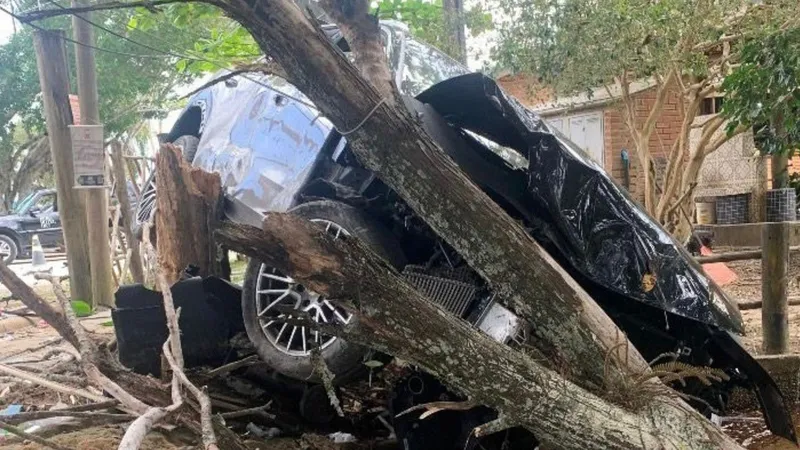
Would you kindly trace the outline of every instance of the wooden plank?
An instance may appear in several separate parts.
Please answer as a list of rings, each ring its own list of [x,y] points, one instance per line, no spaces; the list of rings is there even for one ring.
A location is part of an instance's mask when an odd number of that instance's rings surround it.
[[[122,146],[118,141],[111,145],[112,168],[116,184],[116,194],[119,204],[119,208],[121,216],[121,221],[120,225],[131,252],[130,262],[128,267],[131,273],[132,278],[135,283],[144,283],[144,273],[138,240],[134,236],[132,231],[133,217],[133,213],[127,191],[127,183],[125,171],[125,164],[122,152]]]
[[[747,260],[761,259],[763,251],[761,248],[756,250],[749,250],[728,252],[703,256],[695,257],[696,261],[701,264]],[[796,252],[800,251],[800,246],[793,246],[788,248],[790,252]]]

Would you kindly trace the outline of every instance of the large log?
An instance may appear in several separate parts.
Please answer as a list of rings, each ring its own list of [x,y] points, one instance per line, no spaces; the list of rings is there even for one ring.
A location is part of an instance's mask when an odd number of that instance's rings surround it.
[[[171,284],[179,279],[184,269],[190,264],[198,267],[200,276],[217,275],[228,278],[227,257],[221,252],[213,238],[213,231],[221,214],[222,198],[221,181],[218,174],[212,174],[192,167],[183,159],[180,149],[170,144],[164,144],[158,154],[156,160],[156,185],[158,186],[156,204],[156,231],[159,259],[167,277],[167,281]]]
[[[231,248],[259,259],[292,276],[308,288],[344,302],[343,306],[354,314],[355,320],[342,329],[323,327],[325,331],[397,356],[432,373],[454,389],[468,396],[472,402],[495,408],[508,425],[520,425],[531,431],[541,440],[557,448],[588,449],[740,449],[738,445],[697,413],[673,402],[665,386],[647,377],[640,377],[626,386],[627,391],[618,392],[628,404],[628,409],[611,404],[565,379],[558,373],[543,366],[542,361],[497,342],[432,304],[410,285],[387,263],[355,239],[334,240],[305,220],[287,214],[269,214],[262,230],[247,226],[224,223],[217,232],[220,241]],[[665,408],[652,408],[660,401],[664,402]],[[643,409],[632,411],[639,404]]]

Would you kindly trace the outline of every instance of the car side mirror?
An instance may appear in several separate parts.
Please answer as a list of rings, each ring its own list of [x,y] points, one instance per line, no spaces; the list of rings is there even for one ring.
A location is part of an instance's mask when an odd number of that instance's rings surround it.
[[[41,211],[41,209],[37,207],[33,207],[29,210],[29,214],[33,217],[36,217]]]

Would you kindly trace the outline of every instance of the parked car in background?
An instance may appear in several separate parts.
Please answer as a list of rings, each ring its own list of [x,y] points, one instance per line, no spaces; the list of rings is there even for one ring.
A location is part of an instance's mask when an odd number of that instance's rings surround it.
[[[40,189],[32,192],[17,203],[10,214],[0,216],[0,256],[6,264],[10,264],[19,258],[30,258],[32,236],[37,234],[43,247],[55,248],[63,245],[63,236],[61,222],[58,210],[57,194],[55,189]]]
[[[473,182],[517,220],[601,306],[649,361],[667,353],[680,362],[724,371],[729,380],[708,386],[690,381],[678,388],[697,400],[692,404],[707,415],[724,411],[730,391],[737,385],[756,391],[771,431],[795,441],[794,427],[783,398],[773,380],[733,337],[744,330],[738,309],[673,238],[638,206],[586,153],[502,91],[492,79],[470,71],[436,49],[411,38],[402,23],[381,22],[386,51],[405,101],[431,136]],[[361,166],[342,135],[297,88],[278,76],[250,74],[220,82],[194,95],[166,139],[182,148],[184,157],[195,166],[220,174],[225,191],[225,214],[229,220],[259,226],[267,213],[289,211],[324,227],[333,237],[351,236],[362,240],[390,263],[433,302],[499,341],[513,346],[524,343],[529,326],[506,307],[454,249],[438,236],[378,175]],[[317,346],[337,382],[345,383],[363,369],[367,349],[284,320],[292,309],[321,323],[347,324],[353,317],[344,309],[299,284],[289,276],[253,258],[249,263],[242,291],[241,303],[247,334],[261,358],[277,372],[302,384],[314,378],[311,350]],[[424,433],[438,418],[411,424],[405,415],[395,423],[398,439],[408,448],[464,449],[464,442],[447,432]],[[442,399],[447,390],[419,373],[397,384],[392,408],[398,411],[415,404]],[[151,217],[157,186],[151,178],[141,197],[136,217],[141,223]],[[349,48],[336,27],[325,26],[326,34],[345,53]],[[464,412],[462,425],[477,419]]]

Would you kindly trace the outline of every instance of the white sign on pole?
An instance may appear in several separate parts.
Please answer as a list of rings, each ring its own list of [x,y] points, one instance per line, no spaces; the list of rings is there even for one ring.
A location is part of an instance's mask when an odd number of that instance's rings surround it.
[[[105,188],[105,160],[103,140],[103,125],[69,125],[73,151],[74,187],[79,188]]]

